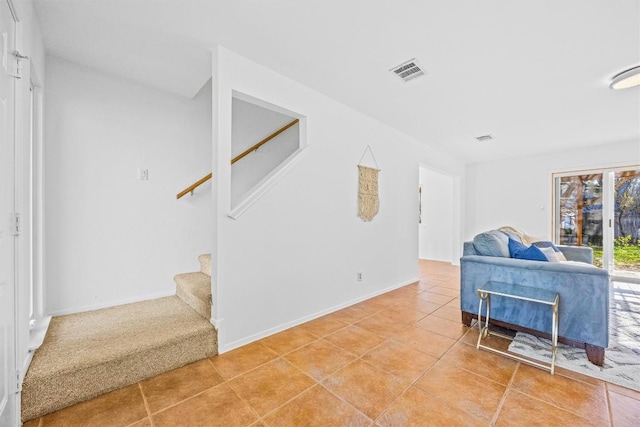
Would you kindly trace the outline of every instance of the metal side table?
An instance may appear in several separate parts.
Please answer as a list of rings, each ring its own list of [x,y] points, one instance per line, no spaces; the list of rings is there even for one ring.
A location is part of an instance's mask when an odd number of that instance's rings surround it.
[[[558,317],[559,295],[552,291],[526,286],[490,281],[477,290],[480,300],[478,314],[478,321],[479,335],[477,343],[477,349],[484,349],[547,370],[553,375],[554,371],[557,351],[558,327]],[[550,365],[539,363],[490,347],[481,344],[482,340],[491,334],[497,336],[512,340],[514,338],[495,332],[490,333],[488,327],[490,318],[491,296],[492,295],[549,305],[552,311],[552,357]],[[483,301],[486,301],[486,313],[485,322],[483,328],[481,319],[482,313]]]

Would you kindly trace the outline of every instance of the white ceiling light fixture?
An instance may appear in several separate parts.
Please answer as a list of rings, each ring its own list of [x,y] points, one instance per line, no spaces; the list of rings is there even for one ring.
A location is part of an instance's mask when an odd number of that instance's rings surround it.
[[[636,66],[619,73],[613,77],[609,88],[615,90],[624,89],[633,87],[640,86],[640,66]]]
[[[424,70],[419,63],[415,58],[413,58],[389,70],[393,72],[402,80],[407,82],[421,76],[425,74]]]

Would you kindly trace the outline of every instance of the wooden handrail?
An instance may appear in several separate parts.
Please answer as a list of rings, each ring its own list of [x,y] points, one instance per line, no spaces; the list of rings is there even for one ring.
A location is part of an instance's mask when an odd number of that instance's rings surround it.
[[[231,162],[232,165],[252,152],[256,151],[256,150],[269,141],[285,131],[299,122],[299,119],[295,119],[295,120],[273,133],[240,154],[232,159]],[[212,178],[212,172],[204,177],[177,194],[176,198],[179,199],[188,193],[192,193],[196,188]]]
[[[299,122],[299,119],[295,119],[295,120],[288,124],[283,127],[251,147],[231,160],[231,164],[235,163],[252,152],[256,150],[263,145],[280,134],[285,131]]]
[[[177,194],[176,198],[179,199],[188,193],[192,192],[199,186],[207,181],[213,177],[212,173],[210,173],[204,177]]]

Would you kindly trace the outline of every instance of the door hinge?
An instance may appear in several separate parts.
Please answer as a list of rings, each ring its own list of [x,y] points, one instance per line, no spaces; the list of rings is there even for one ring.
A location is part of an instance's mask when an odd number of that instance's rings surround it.
[[[20,235],[21,231],[21,214],[16,212],[11,214],[11,231],[14,236],[16,236]]]
[[[15,66],[14,73],[9,72],[8,74],[13,77],[19,79],[23,78],[22,77],[22,65],[21,61],[23,60],[27,60],[30,58],[27,56],[22,54],[16,50],[16,51],[12,52],[11,54],[15,60]]]
[[[22,387],[21,374],[20,370],[16,370],[16,386],[15,393],[19,393],[22,391]]]

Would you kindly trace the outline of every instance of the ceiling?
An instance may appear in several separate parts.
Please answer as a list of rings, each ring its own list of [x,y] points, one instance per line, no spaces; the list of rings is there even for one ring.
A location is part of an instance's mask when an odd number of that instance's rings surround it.
[[[444,148],[467,163],[610,143],[636,141],[640,158],[640,87],[617,92],[608,89],[608,82],[615,73],[640,63],[640,0],[560,0],[392,0],[233,0],[34,0],[48,53],[186,97],[193,97],[211,76],[210,47],[219,44],[291,78],[422,141]],[[405,84],[388,70],[411,58],[419,59],[427,75]],[[493,134],[496,140],[477,143],[475,136]]]

